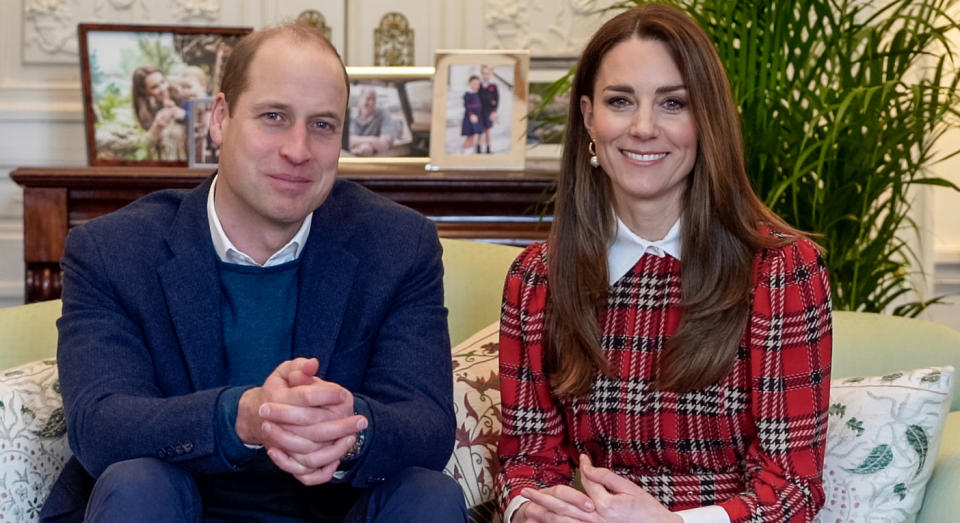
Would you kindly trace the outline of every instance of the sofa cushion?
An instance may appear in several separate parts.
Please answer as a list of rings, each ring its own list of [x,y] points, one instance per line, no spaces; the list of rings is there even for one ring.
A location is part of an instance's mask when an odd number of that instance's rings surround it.
[[[499,340],[498,322],[494,322],[476,333],[452,349],[452,361],[454,377],[454,406],[458,422],[454,450],[444,472],[458,481],[464,492],[467,505],[474,512],[495,512],[493,483],[497,465],[496,451],[501,425],[498,358]]]
[[[68,446],[56,362],[52,360],[41,360],[8,369],[0,376],[0,465],[0,520],[23,522],[36,521],[41,507],[60,471],[71,454]]]
[[[914,521],[922,503],[925,486],[931,475],[940,444],[944,423],[950,407],[954,369],[948,366],[925,368],[893,373],[884,376],[844,378],[832,380],[825,462],[823,475],[826,504],[816,519],[821,522],[850,521]]]

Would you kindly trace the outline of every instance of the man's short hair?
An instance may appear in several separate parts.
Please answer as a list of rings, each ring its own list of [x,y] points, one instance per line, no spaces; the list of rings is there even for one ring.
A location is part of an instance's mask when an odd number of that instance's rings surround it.
[[[249,81],[247,73],[256,53],[265,42],[275,37],[282,36],[290,37],[300,42],[312,41],[318,43],[336,57],[341,66],[349,100],[349,81],[343,61],[336,49],[323,34],[319,29],[302,22],[292,22],[286,24],[253,32],[240,40],[234,48],[226,61],[221,86],[221,90],[224,94],[228,107],[228,113],[232,117],[235,105],[239,97],[249,87]]]

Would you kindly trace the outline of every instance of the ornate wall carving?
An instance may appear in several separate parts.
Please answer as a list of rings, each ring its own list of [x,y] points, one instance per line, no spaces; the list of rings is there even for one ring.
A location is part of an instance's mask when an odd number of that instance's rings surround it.
[[[76,34],[76,25],[81,22],[128,23],[175,24],[190,24],[197,25],[212,24],[220,21],[222,0],[166,0],[162,2],[154,0],[24,0],[23,13],[23,62],[27,64],[71,64],[77,62],[78,44]]]
[[[375,51],[374,66],[414,66],[414,32],[411,28],[407,17],[398,12],[389,12],[382,17],[379,26],[374,29],[374,47]]]
[[[578,54],[592,34],[609,15],[603,15],[601,10],[615,2],[596,0],[539,0],[523,3],[512,0],[484,0],[485,47],[507,49],[514,48],[529,49],[533,56],[565,56]]]

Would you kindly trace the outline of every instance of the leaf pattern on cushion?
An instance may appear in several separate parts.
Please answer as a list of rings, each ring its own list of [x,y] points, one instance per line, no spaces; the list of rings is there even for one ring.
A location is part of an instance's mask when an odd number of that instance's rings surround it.
[[[881,380],[885,382],[892,382],[898,379],[903,376],[903,372],[894,372],[896,373],[889,374],[882,377]]]
[[[906,485],[903,483],[899,483],[894,486],[894,493],[898,496],[901,501],[905,499],[907,492]]]
[[[893,459],[893,454],[888,445],[882,444],[875,447],[858,467],[845,470],[857,474],[872,474],[881,470],[891,463]]]
[[[454,376],[454,407],[457,418],[456,438],[453,452],[444,470],[446,474],[457,480],[464,492],[466,504],[470,511],[471,521],[499,521],[499,510],[494,499],[493,482],[497,467],[496,450],[501,430],[500,388],[498,355],[499,345],[499,325],[495,323],[486,327],[452,349],[452,365]]]
[[[909,426],[906,431],[906,440],[917,453],[919,457],[919,462],[916,474],[919,474],[922,470],[925,463],[929,447],[929,440],[923,427],[914,424]]]
[[[41,429],[37,431],[33,431],[36,435],[42,438],[50,439],[62,437],[66,434],[66,427],[63,407],[54,410]]]
[[[946,366],[924,368],[871,377],[839,378],[831,381],[829,416],[823,475],[825,505],[814,521],[822,523],[834,523],[839,521],[913,521],[923,501],[926,483],[933,471],[933,458],[939,449],[942,430],[949,409],[954,369]]]
[[[42,506],[61,469],[71,454],[68,446],[56,362],[51,359],[26,364],[3,372],[0,378],[0,460],[0,521],[32,522],[37,520]]]
[[[850,429],[856,432],[857,438],[863,434],[864,430],[863,426],[863,422],[855,418],[851,418],[851,419],[847,421],[846,426]]]

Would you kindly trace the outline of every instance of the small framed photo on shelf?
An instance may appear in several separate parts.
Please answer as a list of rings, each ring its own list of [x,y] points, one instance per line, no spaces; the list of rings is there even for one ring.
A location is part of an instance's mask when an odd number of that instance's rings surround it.
[[[342,147],[340,160],[344,163],[428,163],[433,95],[434,67],[346,67],[350,83],[350,96],[343,133]]]
[[[560,159],[565,126],[569,109],[572,75],[572,70],[576,63],[576,57],[532,57],[529,78],[529,90],[527,126],[527,160]],[[545,103],[544,99],[550,99],[549,103]]]
[[[250,32],[252,28],[97,24],[79,24],[78,29],[86,141],[89,165],[150,165],[187,166],[190,162],[189,154],[191,129],[187,117],[189,100],[210,97],[218,92],[226,59],[239,39]]]
[[[528,94],[529,51],[523,50],[440,50],[436,52],[436,67],[433,102],[434,106],[429,168],[433,170],[452,169],[477,169],[522,170],[525,162],[527,132],[525,122]]]
[[[188,155],[188,163],[190,168],[205,169],[214,169],[218,168],[219,152],[219,146],[213,143],[209,132],[210,122],[214,98],[210,97],[192,99],[187,101]]]

